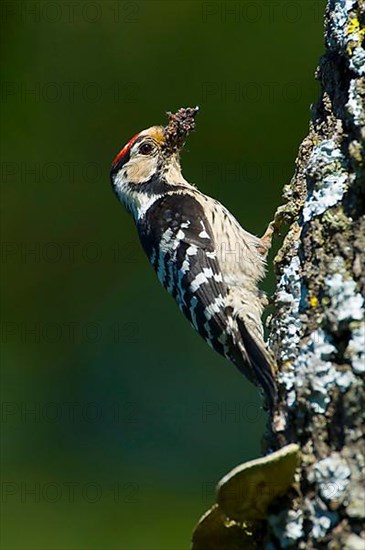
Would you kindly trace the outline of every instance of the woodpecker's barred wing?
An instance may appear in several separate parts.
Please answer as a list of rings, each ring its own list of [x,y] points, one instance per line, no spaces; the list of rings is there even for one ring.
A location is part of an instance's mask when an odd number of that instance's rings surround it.
[[[143,219],[137,224],[142,245],[162,284],[175,299],[181,310],[201,336],[219,353],[226,355],[225,349],[227,338],[227,314],[225,308],[226,286],[223,281],[216,253],[213,234],[204,214],[203,208],[195,198],[187,194],[172,193],[159,199],[148,209]]]
[[[231,307],[227,307],[227,297],[229,290],[222,277],[213,233],[204,213],[203,207],[196,199],[187,193],[179,194],[175,192],[157,199],[151,206],[137,225],[142,245],[162,284],[175,299],[181,310],[195,328],[211,347],[234,363],[251,381],[262,388],[271,409],[276,399],[276,390],[272,372],[270,357],[265,349],[250,332],[248,326],[241,320],[238,326]]]

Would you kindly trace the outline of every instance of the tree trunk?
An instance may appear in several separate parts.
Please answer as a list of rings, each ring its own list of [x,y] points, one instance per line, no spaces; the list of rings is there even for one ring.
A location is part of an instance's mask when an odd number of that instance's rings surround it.
[[[365,541],[363,481],[364,463],[363,435],[365,406],[363,379],[365,334],[364,313],[365,218],[364,214],[365,162],[365,0],[328,0],[325,21],[326,52],[320,62],[317,75],[322,87],[320,100],[313,109],[309,135],[300,146],[294,178],[284,189],[286,204],[278,209],[274,223],[276,230],[288,226],[287,236],[275,260],[277,283],[269,342],[278,362],[279,405],[265,438],[266,457],[240,466],[223,479],[218,486],[217,503],[201,520],[194,534],[193,548],[197,550],[253,548],[364,549]]]

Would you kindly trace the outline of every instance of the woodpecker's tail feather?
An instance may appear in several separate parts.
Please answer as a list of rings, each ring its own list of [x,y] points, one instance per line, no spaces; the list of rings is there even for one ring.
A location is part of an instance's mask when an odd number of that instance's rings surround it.
[[[252,336],[242,319],[237,318],[238,325],[245,351],[246,366],[242,369],[246,375],[249,369],[249,378],[261,389],[265,399],[265,405],[271,413],[275,409],[277,401],[277,389],[275,381],[275,376],[274,361],[271,357],[267,349]],[[237,365],[239,369],[241,366]]]

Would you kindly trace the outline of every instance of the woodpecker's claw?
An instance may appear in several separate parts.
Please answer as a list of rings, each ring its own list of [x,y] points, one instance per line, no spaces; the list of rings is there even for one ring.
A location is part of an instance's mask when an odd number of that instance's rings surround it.
[[[272,245],[272,239],[275,232],[275,224],[274,222],[270,222],[269,226],[267,227],[266,231],[262,237],[260,239],[260,244],[259,251],[265,259]]]
[[[198,106],[193,108],[188,107],[179,109],[175,114],[168,112],[169,120],[168,125],[164,128],[165,140],[165,147],[167,151],[174,152],[182,147],[188,134],[195,129],[195,117],[200,108]]]

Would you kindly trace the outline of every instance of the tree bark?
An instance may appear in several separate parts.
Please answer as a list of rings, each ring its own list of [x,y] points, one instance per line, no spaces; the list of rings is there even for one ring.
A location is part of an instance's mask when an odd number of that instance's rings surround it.
[[[365,549],[364,505],[364,452],[363,433],[365,422],[364,362],[365,328],[364,320],[365,212],[364,201],[365,177],[365,0],[328,0],[325,18],[326,51],[319,64],[317,76],[321,83],[321,97],[313,108],[309,134],[300,147],[293,179],[284,189],[285,204],[278,209],[274,222],[275,229],[289,228],[275,262],[277,282],[269,342],[278,362],[279,405],[265,437],[265,458],[243,465],[226,476],[219,484],[216,504],[200,522],[194,534],[193,548],[199,550],[248,548]],[[263,490],[270,494],[256,517],[242,503],[249,498],[251,505],[261,499]],[[278,470],[267,464],[280,463],[287,472],[287,480],[278,488]],[[286,466],[289,457],[296,460],[296,473]],[[269,471],[258,479],[257,469]],[[253,488],[253,496],[248,497],[248,487]]]

